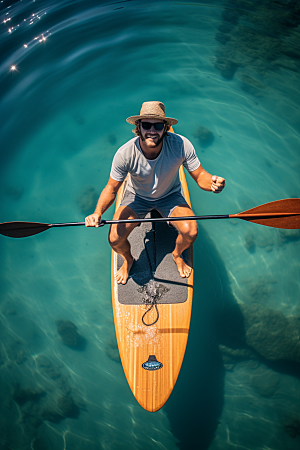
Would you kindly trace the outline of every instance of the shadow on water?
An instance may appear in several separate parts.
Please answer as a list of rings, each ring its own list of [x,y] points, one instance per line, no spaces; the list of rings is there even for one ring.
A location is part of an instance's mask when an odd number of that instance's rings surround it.
[[[225,371],[218,345],[217,331],[219,320],[224,309],[225,303],[234,303],[225,266],[220,255],[204,229],[199,224],[199,235],[194,247],[196,281],[194,287],[193,311],[188,344],[184,361],[178,381],[170,398],[164,408],[168,415],[173,433],[179,440],[178,446],[182,450],[193,448],[208,449],[214,437],[222,410],[224,401],[224,379]],[[243,334],[243,319],[241,315],[238,322],[241,335]]]
[[[182,450],[193,448],[208,450],[213,440],[224,405],[224,394],[225,364],[229,362],[235,364],[244,360],[256,360],[275,372],[292,376],[300,379],[299,352],[293,352],[298,343],[299,322],[298,318],[286,318],[278,311],[265,308],[259,304],[245,305],[237,303],[231,290],[230,283],[224,262],[216,247],[205,230],[199,224],[199,235],[194,247],[195,255],[195,271],[196,275],[194,289],[193,311],[188,344],[183,366],[173,393],[164,408],[168,415],[173,433],[179,440],[178,447]],[[279,338],[274,342],[274,332]],[[228,355],[224,350],[229,349]]]

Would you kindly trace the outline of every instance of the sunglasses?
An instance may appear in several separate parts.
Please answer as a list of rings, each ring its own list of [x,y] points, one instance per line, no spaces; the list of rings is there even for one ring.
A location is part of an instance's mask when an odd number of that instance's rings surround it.
[[[144,130],[150,130],[152,127],[153,126],[156,131],[162,131],[165,125],[165,123],[156,123],[144,122],[140,122],[140,124]]]

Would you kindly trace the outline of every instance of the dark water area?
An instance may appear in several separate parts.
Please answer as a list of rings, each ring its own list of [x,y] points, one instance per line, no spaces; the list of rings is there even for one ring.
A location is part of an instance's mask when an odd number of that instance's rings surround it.
[[[274,341],[274,335],[278,335],[281,342],[286,338],[279,319],[276,324],[276,312],[272,310],[264,310],[257,305],[241,308],[233,295],[225,265],[219,252],[204,230],[200,228],[200,243],[196,244],[196,254],[203,256],[197,259],[197,266],[201,275],[194,296],[193,313],[189,341],[184,364],[178,382],[170,399],[164,408],[170,418],[171,428],[180,442],[177,446],[183,450],[190,448],[199,448],[204,449],[224,447],[224,441],[215,442],[218,437],[218,428],[232,426],[234,421],[229,409],[227,422],[223,422],[222,417],[225,399],[229,389],[225,382],[226,376],[240,366],[245,368],[252,383],[258,390],[262,397],[272,397],[279,380],[278,374],[300,380],[300,365],[298,361],[285,360],[286,355],[280,356],[280,346]],[[290,424],[287,417],[280,419],[276,427],[279,435],[282,429],[297,437],[297,419],[290,418]],[[253,336],[249,335],[249,322],[254,322],[252,313],[258,310],[261,316],[266,315],[269,328],[263,337],[259,328],[265,327],[264,319],[258,318]],[[249,424],[241,433],[241,447],[245,446],[243,442],[244,436],[258,431]],[[286,440],[282,435],[280,445],[274,442],[279,436],[275,434],[271,448],[284,448]],[[257,448],[258,442],[270,431],[266,429],[255,437],[257,443],[245,448]],[[256,403],[256,409],[259,409],[259,400],[253,392],[250,403]],[[238,413],[242,415],[249,406],[246,401]],[[238,389],[233,389],[232,394],[240,403]],[[257,338],[265,339],[259,348],[255,342]],[[259,370],[264,367],[262,377]],[[209,259],[202,255],[210,255]]]
[[[1,28],[0,97],[1,124],[0,133],[0,222],[20,220],[51,223],[81,221],[93,210],[98,196],[107,181],[114,152],[134,135],[124,119],[139,112],[142,101],[159,100],[165,103],[167,115],[179,119],[175,131],[191,140],[205,169],[226,178],[226,188],[220,196],[201,191],[187,175],[193,209],[196,214],[233,214],[267,202],[285,198],[300,197],[300,106],[300,8],[298,2],[286,0],[192,2],[188,1],[81,1],[5,0],[0,3]],[[199,222],[199,236],[195,244],[195,280],[192,319],[186,355],[176,386],[166,405],[158,412],[150,415],[137,404],[127,384],[117,351],[111,303],[110,278],[110,250],[105,227],[95,230],[82,227],[54,229],[21,240],[0,236],[0,338],[0,447],[6,450],[72,449],[136,449],[265,450],[298,449],[300,444],[300,305],[300,230],[279,230],[236,220]],[[105,214],[106,220],[113,216],[113,206]]]

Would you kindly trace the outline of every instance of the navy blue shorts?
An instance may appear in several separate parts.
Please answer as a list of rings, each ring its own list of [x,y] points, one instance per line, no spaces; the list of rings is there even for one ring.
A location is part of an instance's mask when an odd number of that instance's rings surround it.
[[[140,197],[136,194],[126,191],[120,206],[128,206],[137,214],[139,218],[144,218],[147,214],[149,212],[154,209],[160,213],[162,217],[169,217],[177,206],[183,205],[190,208],[184,197],[180,192],[176,192],[162,198],[154,200],[146,200]]]

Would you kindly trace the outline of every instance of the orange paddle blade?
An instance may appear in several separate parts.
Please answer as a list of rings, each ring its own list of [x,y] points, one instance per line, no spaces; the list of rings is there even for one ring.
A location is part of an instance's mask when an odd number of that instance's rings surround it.
[[[228,216],[231,218],[237,218],[249,221],[255,223],[271,227],[287,229],[300,229],[300,198],[292,198],[288,199],[279,200],[264,204],[243,212]]]

